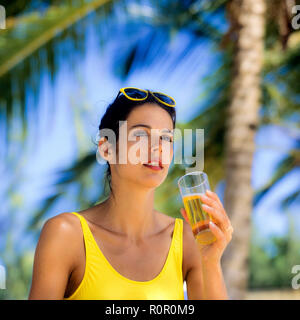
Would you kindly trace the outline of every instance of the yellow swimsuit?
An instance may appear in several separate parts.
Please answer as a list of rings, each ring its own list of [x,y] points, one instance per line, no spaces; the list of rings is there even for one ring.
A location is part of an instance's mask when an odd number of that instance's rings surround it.
[[[157,277],[148,281],[134,281],[123,276],[113,268],[100,249],[95,240],[85,218],[76,212],[73,212],[80,220],[84,238],[86,257],[86,261],[84,277],[75,292],[64,300],[83,300],[87,299],[100,300],[184,300],[182,268],[182,244],[183,222],[181,218],[176,218],[171,244],[167,258],[163,268]]]

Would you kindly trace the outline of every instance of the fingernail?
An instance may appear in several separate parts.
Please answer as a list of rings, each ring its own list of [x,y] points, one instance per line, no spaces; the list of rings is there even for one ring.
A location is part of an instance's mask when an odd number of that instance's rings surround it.
[[[214,193],[210,190],[207,190],[207,192],[210,196],[211,195]]]

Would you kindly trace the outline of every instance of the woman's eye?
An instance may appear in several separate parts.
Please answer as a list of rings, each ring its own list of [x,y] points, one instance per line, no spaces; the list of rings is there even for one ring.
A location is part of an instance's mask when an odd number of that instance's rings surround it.
[[[169,142],[173,142],[173,139],[169,136],[162,136],[162,139]]]

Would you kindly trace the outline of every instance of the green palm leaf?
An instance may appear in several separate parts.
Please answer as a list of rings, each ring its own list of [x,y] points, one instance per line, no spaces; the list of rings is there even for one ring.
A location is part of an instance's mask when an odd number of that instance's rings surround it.
[[[72,183],[76,183],[83,184],[83,178],[91,169],[93,165],[95,165],[96,161],[95,152],[90,152],[82,157],[82,158],[77,160],[71,167],[57,172],[58,177],[59,177],[54,185],[55,190],[57,190],[55,193],[43,200],[43,204],[37,211],[32,214],[32,218],[29,222],[27,226],[28,230],[35,230],[40,227],[41,222],[44,217],[54,204],[58,200],[67,193],[68,188]],[[96,199],[91,202],[95,203]]]
[[[92,11],[105,4],[112,1],[110,0],[94,0],[96,1],[84,2],[86,1],[81,2],[79,6],[72,6],[64,4],[57,6],[50,6],[46,13],[40,14],[36,12],[26,15],[17,19],[15,23],[9,28],[1,32],[0,53],[0,77],[9,71],[19,63],[32,54],[36,50],[45,44],[67,28],[81,19]]]
[[[65,60],[64,65],[71,65],[75,63],[74,52],[82,55],[85,49],[85,25],[76,23],[91,12],[98,9],[93,17],[98,19],[97,14],[101,15],[102,23],[105,23],[105,18],[111,14],[114,0],[95,0],[93,1],[78,1],[74,2],[65,1],[57,5],[52,5],[43,14],[35,12],[14,17],[14,22],[10,24],[6,30],[0,30],[0,85],[1,89],[0,104],[0,116],[4,121],[3,125],[6,131],[6,145],[9,139],[12,119],[14,114],[18,115],[15,119],[20,121],[23,131],[22,136],[24,140],[27,135],[27,114],[29,111],[37,118],[38,112],[34,109],[38,108],[38,103],[41,73],[48,70],[51,76],[52,84],[59,65],[58,57],[63,54],[55,47],[68,39],[68,44],[74,46],[74,51],[70,46],[68,50],[64,49],[63,55]],[[26,96],[28,91],[32,92],[34,100],[32,104],[26,104]],[[103,36],[100,32],[98,36]]]
[[[278,163],[274,175],[267,184],[256,192],[253,201],[254,205],[257,205],[266,195],[286,177],[288,173],[295,169],[295,168],[299,167],[300,161],[300,154],[299,150],[300,144],[298,140],[296,151],[292,152]],[[281,205],[283,207],[285,207],[294,200],[299,192],[299,190],[297,190],[285,199],[283,201]]]

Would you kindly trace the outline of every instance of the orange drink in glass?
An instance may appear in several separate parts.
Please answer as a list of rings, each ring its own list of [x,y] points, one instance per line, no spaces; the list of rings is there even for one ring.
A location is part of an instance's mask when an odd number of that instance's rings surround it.
[[[209,244],[215,241],[216,239],[214,235],[211,231],[209,227],[209,221],[213,221],[211,215],[204,211],[202,207],[202,202],[200,198],[200,194],[205,194],[206,190],[210,189],[207,175],[201,171],[196,171],[187,174],[183,176],[178,180],[178,184],[179,188],[182,198],[185,210],[195,238],[198,244]]]

